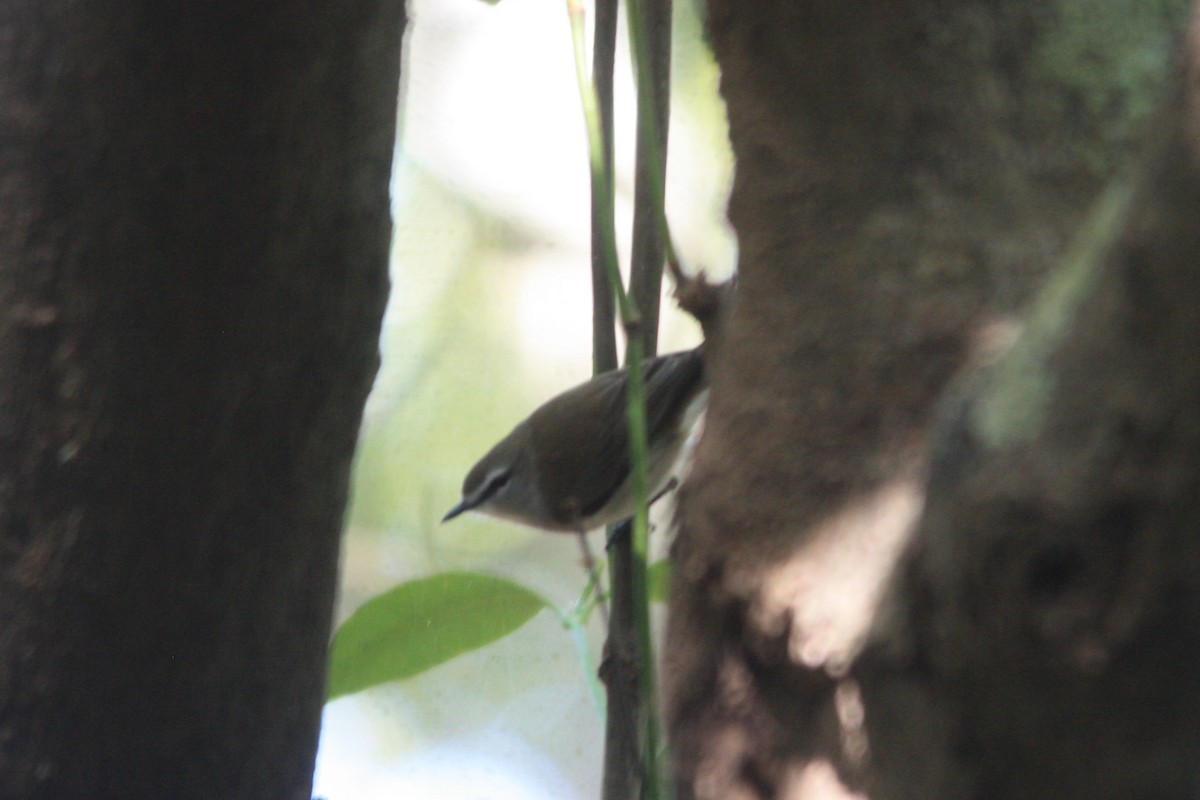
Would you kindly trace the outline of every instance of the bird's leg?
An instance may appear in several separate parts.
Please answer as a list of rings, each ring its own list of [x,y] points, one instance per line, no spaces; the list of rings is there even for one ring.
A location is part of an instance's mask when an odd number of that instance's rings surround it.
[[[572,521],[581,550],[584,565],[586,569],[595,594],[596,606],[600,612],[602,621],[607,631],[609,623],[608,607],[605,598],[599,570],[586,537],[587,530],[583,522],[582,512],[575,498],[570,498],[564,506],[568,519]]]
[[[586,536],[587,532],[580,523],[576,531],[582,554],[584,564],[592,584],[596,599],[596,606],[600,613],[605,629],[609,627],[609,614],[602,584],[600,572]]]

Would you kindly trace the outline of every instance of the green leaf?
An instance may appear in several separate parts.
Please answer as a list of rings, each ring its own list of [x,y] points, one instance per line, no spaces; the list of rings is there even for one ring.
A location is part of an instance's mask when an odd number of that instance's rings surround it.
[[[666,603],[668,598],[671,574],[671,562],[667,559],[663,559],[650,565],[647,569],[647,589],[650,600],[656,602]]]
[[[456,656],[484,646],[518,629],[550,603],[533,591],[505,579],[479,573],[450,572],[408,582],[368,601],[340,626],[332,643],[327,701],[384,683],[414,676]]]

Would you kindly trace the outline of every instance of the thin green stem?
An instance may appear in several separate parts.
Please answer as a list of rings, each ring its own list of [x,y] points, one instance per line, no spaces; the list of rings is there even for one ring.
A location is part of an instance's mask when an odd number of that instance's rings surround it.
[[[593,657],[584,626],[580,621],[572,619],[568,625],[571,636],[584,670],[585,678],[600,719],[605,719],[607,714],[607,703],[603,684],[598,677],[598,666]]]
[[[600,579],[600,569],[588,570],[588,575],[582,594],[573,607],[573,613],[585,623],[589,618],[593,610],[597,608],[604,598],[604,594]]]
[[[612,201],[612,183],[607,174],[604,150],[604,143],[596,93],[588,72],[583,0],[567,0],[568,16],[571,28],[577,80],[588,140],[590,165],[592,176],[593,206],[599,216],[601,241],[606,271],[617,302],[618,313],[625,329],[638,325],[636,309],[624,290],[620,272],[615,229],[615,210]]]
[[[639,666],[638,686],[642,724],[642,758],[645,776],[644,795],[648,800],[664,799],[667,786],[659,760],[661,740],[658,726],[657,673],[650,621],[650,603],[647,574],[649,530],[648,509],[648,479],[645,467],[647,460],[647,435],[644,396],[644,376],[640,366],[644,357],[641,336],[633,335],[627,339],[628,389],[630,399],[628,416],[634,495],[637,499],[632,528],[632,600],[638,644]]]
[[[639,502],[632,532],[633,565],[633,603],[639,654],[640,679],[638,684],[640,696],[643,756],[646,777],[644,795],[649,800],[667,800],[671,794],[671,784],[666,774],[667,757],[666,744],[659,729],[657,672],[650,617],[651,609],[648,581],[648,509]],[[645,150],[638,155],[649,160],[648,169],[639,170],[639,178],[646,176],[649,180],[651,211],[656,219],[663,256],[677,285],[683,284],[684,277],[670,231],[665,209],[665,161],[659,126],[659,113],[666,114],[666,97],[659,97],[658,75],[650,56],[646,33],[646,21],[640,0],[626,0],[626,12],[639,100],[639,143]],[[636,423],[630,414],[631,440],[644,442],[644,418]],[[638,360],[633,362],[634,347],[630,346],[629,363],[639,363],[642,355],[639,345],[636,353]],[[669,42],[669,14],[667,14],[666,29],[659,37]],[[633,434],[635,424],[642,424],[642,431]],[[634,391],[634,378],[631,369],[630,392]]]
[[[647,428],[643,371],[644,346],[636,304],[624,289],[618,262],[611,176],[606,168],[605,147],[596,91],[588,73],[583,0],[566,0],[571,27],[577,79],[588,139],[594,207],[604,262],[626,336],[627,402],[631,479],[636,508],[633,520],[633,605],[636,617],[640,672],[638,679],[642,721],[642,757],[645,779],[642,795],[649,800],[665,800],[669,789],[659,759],[661,747],[657,715],[657,679],[649,616],[650,608],[647,580],[648,522]],[[665,218],[662,155],[655,141],[657,126],[651,115],[643,115],[644,123],[650,125],[652,191],[668,263],[679,267]],[[626,7],[638,62],[648,63],[640,30],[641,8],[632,2]],[[645,69],[639,69],[639,92],[652,92]]]
[[[585,680],[600,718],[604,719],[607,714],[607,708],[603,685],[598,677],[598,668],[588,641],[585,626],[589,611],[581,609],[578,602],[573,610],[567,613],[555,606],[551,606],[559,617],[561,623],[570,635],[585,676]],[[591,596],[591,581],[585,588],[585,594]],[[582,596],[579,602],[585,602]]]

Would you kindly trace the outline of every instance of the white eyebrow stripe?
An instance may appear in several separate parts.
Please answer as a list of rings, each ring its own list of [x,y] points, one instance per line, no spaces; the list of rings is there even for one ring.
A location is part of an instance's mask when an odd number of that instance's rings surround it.
[[[499,467],[490,471],[480,485],[480,487],[472,496],[472,501],[479,501],[489,496],[495,491],[494,487],[496,483],[510,474],[511,470],[507,467]]]

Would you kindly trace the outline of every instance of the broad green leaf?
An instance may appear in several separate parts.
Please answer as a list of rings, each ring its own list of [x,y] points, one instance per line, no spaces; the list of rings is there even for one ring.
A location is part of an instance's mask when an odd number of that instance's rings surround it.
[[[656,602],[666,603],[668,598],[671,574],[671,565],[669,559],[663,559],[650,565],[647,569],[647,589],[650,600]]]
[[[505,579],[478,573],[450,572],[408,582],[368,601],[339,627],[332,644],[327,700],[333,699],[391,681],[412,677],[456,656],[481,647],[517,630],[549,603],[533,591]]]

